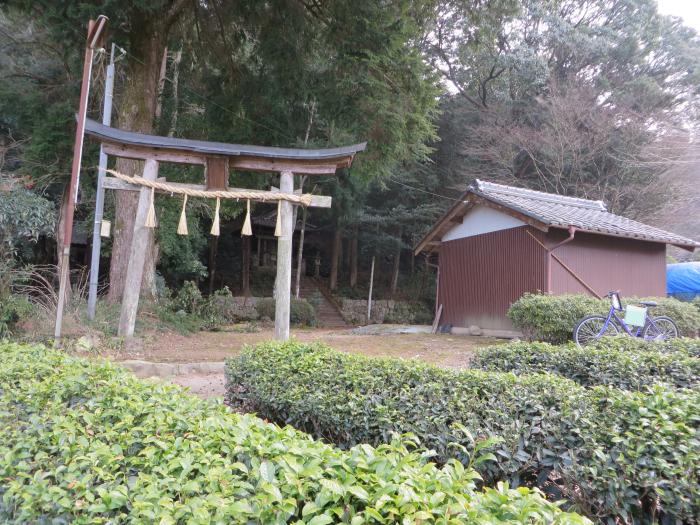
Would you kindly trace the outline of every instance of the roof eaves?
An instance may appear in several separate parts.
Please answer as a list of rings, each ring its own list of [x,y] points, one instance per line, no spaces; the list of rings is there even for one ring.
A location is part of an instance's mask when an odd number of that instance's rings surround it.
[[[335,159],[341,157],[353,157],[357,153],[366,149],[366,142],[353,145],[333,148],[317,149],[284,148],[234,144],[168,137],[145,134],[129,131],[103,125],[91,119],[86,119],[86,134],[110,141],[114,141],[132,146],[151,147],[166,149],[190,151],[204,155],[212,155],[235,156],[246,155],[280,159],[319,160]]]
[[[472,191],[472,193],[488,201],[496,204],[504,208],[509,209],[528,217],[545,226],[557,226],[568,227],[568,225],[564,226],[565,223],[549,220],[531,211],[509,202],[498,199],[498,198],[481,191]]]
[[[447,220],[451,218],[453,214],[461,207],[468,208],[469,202],[468,197],[470,190],[468,189],[459,199],[459,200],[444,212],[442,216],[438,219],[434,225],[420,240],[416,245],[414,249],[414,255],[420,254],[428,244],[432,241],[436,234]]]

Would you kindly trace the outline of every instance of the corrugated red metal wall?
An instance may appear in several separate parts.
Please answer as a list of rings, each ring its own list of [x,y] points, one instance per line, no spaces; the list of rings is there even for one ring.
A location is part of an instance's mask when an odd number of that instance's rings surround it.
[[[560,263],[551,259],[551,290],[547,290],[547,251],[530,236],[533,235],[550,248],[568,237],[568,231],[553,229],[546,234],[528,226],[524,226],[441,243],[439,259],[440,273],[438,303],[443,305],[442,324],[464,327],[475,325],[483,328],[508,330],[513,328],[506,315],[509,306],[526,292],[577,293],[590,293]],[[553,253],[601,296],[612,290],[620,290],[623,296],[666,296],[665,244],[576,232],[574,240],[557,248]]]
[[[438,297],[438,304],[443,304],[442,324],[464,327],[475,325],[485,328],[511,330],[512,325],[505,315],[510,305],[526,292],[546,291],[546,251],[526,232],[531,227],[523,226],[441,243],[439,258],[440,273]]]
[[[612,290],[620,290],[623,296],[666,296],[666,248],[664,244],[576,232],[573,241],[559,247],[553,252],[580,277],[599,294],[603,295]],[[556,261],[552,260],[551,292],[555,294],[576,293],[588,293],[585,288],[566,270]],[[552,246],[568,237],[568,232],[561,230],[551,230],[546,235],[546,245]],[[545,237],[540,232],[540,238]]]

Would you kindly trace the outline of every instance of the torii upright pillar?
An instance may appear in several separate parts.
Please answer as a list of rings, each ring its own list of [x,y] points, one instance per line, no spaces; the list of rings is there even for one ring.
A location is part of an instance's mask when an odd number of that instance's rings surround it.
[[[150,205],[151,192],[147,187],[142,187],[139,192],[138,206],[134,224],[130,255],[128,263],[121,308],[118,330],[118,335],[129,337],[134,336],[134,331],[146,256],[149,239],[153,235],[153,231],[145,225]],[[157,161],[153,159],[147,159],[144,166],[143,178],[151,181],[156,180],[159,166]]]
[[[275,306],[275,340],[285,341],[289,339],[290,329],[291,287],[292,261],[292,247],[294,226],[293,221],[293,205],[287,201],[280,201],[280,234],[278,238],[277,265],[275,288],[276,295]],[[280,193],[293,193],[293,172],[284,170],[280,175]]]

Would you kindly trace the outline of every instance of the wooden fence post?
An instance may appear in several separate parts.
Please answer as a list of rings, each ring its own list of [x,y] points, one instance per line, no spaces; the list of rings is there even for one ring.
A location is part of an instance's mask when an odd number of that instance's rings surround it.
[[[130,256],[128,264],[121,307],[118,335],[129,337],[133,336],[139,300],[149,236],[154,234],[152,229],[145,226],[146,220],[150,206],[151,188],[141,187],[139,194],[139,199],[132,240]],[[152,159],[145,161],[143,178],[149,180],[156,180],[158,172],[158,162]]]
[[[367,325],[371,324],[372,297],[373,286],[375,263],[375,256],[373,255],[371,262],[370,281],[368,298],[367,313]]]

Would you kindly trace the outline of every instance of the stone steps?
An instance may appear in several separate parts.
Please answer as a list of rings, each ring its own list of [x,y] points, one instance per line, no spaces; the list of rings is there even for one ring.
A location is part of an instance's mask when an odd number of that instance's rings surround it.
[[[316,309],[317,319],[321,327],[330,328],[342,328],[348,326],[338,309],[331,301],[329,301],[314,282],[308,278],[302,278],[300,285],[300,298],[308,300],[314,299],[317,304]]]

